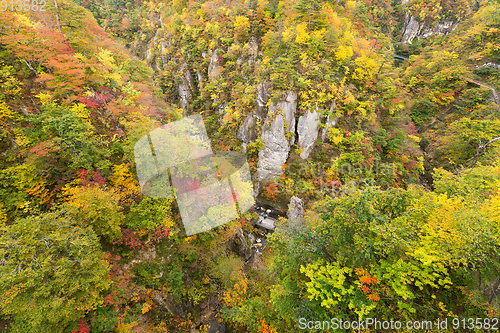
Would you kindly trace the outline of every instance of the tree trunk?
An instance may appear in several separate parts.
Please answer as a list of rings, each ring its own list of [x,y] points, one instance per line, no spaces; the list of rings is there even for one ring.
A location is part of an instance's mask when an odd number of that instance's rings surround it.
[[[58,11],[58,4],[57,0],[54,0],[55,13],[56,17],[56,25],[59,32],[64,36],[61,28],[60,19]]]

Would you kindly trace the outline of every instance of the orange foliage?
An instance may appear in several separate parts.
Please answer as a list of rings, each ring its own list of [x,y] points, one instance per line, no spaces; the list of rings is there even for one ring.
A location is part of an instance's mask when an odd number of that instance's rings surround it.
[[[277,331],[266,324],[265,319],[261,319],[261,325],[259,329],[260,332],[263,333],[277,333]]]
[[[241,305],[245,298],[245,296],[248,290],[248,280],[244,273],[240,269],[240,271],[233,275],[231,279],[236,281],[232,289],[228,290],[224,295],[224,302],[227,306],[232,307]]]

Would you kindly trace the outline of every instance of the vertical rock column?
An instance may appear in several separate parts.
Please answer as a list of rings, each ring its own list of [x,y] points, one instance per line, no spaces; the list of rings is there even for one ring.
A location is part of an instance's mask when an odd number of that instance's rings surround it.
[[[287,216],[288,220],[288,225],[290,228],[294,228],[303,226],[304,222],[304,209],[302,200],[300,198],[293,196],[290,201],[290,203],[288,206]]]
[[[308,159],[309,155],[313,149],[318,136],[318,128],[320,121],[320,116],[316,109],[312,113],[309,109],[304,115],[299,118],[297,126],[298,137],[298,147],[302,150],[299,156],[303,159]]]
[[[294,136],[288,137],[287,132],[295,133],[295,115],[297,103],[297,93],[293,91],[289,91],[286,100],[277,104],[271,103],[266,119],[261,137],[265,146],[259,152],[259,160],[257,164],[257,170],[255,178],[258,182],[272,179],[282,174],[282,167],[288,157],[291,145],[294,143]]]
[[[180,105],[183,110],[182,114],[185,118],[189,109],[189,101],[192,97],[193,85],[193,78],[188,68],[187,67],[187,63],[185,63],[181,66],[180,70],[183,74],[181,78],[182,82],[178,87],[178,94],[180,98]]]
[[[267,115],[265,107],[269,98],[269,87],[268,83],[264,81],[260,83],[257,87],[257,91],[255,111],[254,113],[248,115],[244,120],[243,124],[239,129],[237,135],[238,139],[242,142],[243,151],[246,152],[246,146],[251,143],[255,141],[257,137],[255,129],[258,120],[262,121]]]

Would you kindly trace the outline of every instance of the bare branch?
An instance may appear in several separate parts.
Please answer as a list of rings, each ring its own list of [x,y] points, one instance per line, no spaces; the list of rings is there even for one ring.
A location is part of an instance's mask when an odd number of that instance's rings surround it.
[[[56,17],[56,23],[58,31],[64,36],[61,28],[60,19],[58,9],[58,4],[57,0],[54,0],[54,4]]]
[[[469,172],[475,167],[478,161],[479,157],[485,154],[486,152],[486,148],[491,144],[495,142],[500,140],[500,137],[497,137],[490,140],[484,144],[482,143],[481,138],[478,138],[479,144],[476,148],[476,154],[468,160],[465,162],[470,164],[463,169],[470,169]],[[460,172],[459,170],[458,175]]]
[[[39,77],[37,71],[32,67],[31,62],[27,61],[26,58],[23,57],[23,59],[28,68],[35,74],[37,78]]]

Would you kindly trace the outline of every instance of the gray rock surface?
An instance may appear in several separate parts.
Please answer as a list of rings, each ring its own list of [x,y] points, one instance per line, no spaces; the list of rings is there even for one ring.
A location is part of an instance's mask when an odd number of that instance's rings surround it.
[[[446,21],[446,22],[438,24],[433,28],[425,28],[423,27],[421,32],[419,36],[419,38],[426,38],[432,35],[435,35],[446,34],[452,31],[456,28],[458,24],[457,24],[453,21]]]
[[[291,133],[295,133],[295,115],[297,103],[297,93],[293,91],[288,92],[286,100],[277,104],[271,103],[268,114],[263,129],[261,137],[265,146],[259,152],[259,160],[257,164],[257,170],[255,178],[258,181],[270,180],[282,174],[282,166],[287,160],[291,145],[293,145],[295,139],[294,136],[287,137],[287,132]]]
[[[302,200],[300,198],[293,196],[290,201],[290,203],[288,206],[287,216],[288,220],[288,226],[293,228],[302,226],[304,222],[304,209]]]
[[[182,319],[186,319],[186,316],[180,304],[174,300],[173,296],[164,292],[157,290],[154,295],[154,301],[169,312],[171,315],[176,317],[178,316],[182,318]]]
[[[165,54],[166,53],[166,49],[167,43],[165,41],[161,41],[161,51],[162,67],[163,67],[167,64],[168,60]]]
[[[181,76],[182,82],[178,87],[178,94],[180,98],[180,105],[183,110],[182,115],[186,116],[189,109],[189,100],[191,99],[193,88],[193,78],[185,62],[180,69],[183,73],[182,78]]]
[[[402,43],[410,43],[411,45],[412,40],[418,36],[420,32],[421,28],[421,26],[413,16],[411,16],[407,11],[406,15],[405,22],[403,29],[403,32]]]
[[[218,57],[217,52],[221,50],[217,48],[212,53],[208,69],[208,76],[210,81],[214,80],[221,72],[222,68],[218,63]]]
[[[308,159],[309,155],[313,149],[318,136],[318,129],[320,121],[320,116],[316,109],[312,113],[309,109],[303,116],[300,116],[297,124],[298,140],[298,147],[302,150],[299,156],[303,159]]]
[[[337,126],[339,119],[338,117],[332,115],[335,108],[335,102],[332,102],[329,112],[328,118],[324,119],[325,123],[323,127],[319,131],[319,135],[322,141],[325,142],[328,140],[328,132],[330,128]]]
[[[268,101],[270,96],[269,91],[269,85],[267,81],[262,81],[264,82],[259,83],[257,87],[257,93],[255,111],[258,117],[258,118],[262,120],[266,118],[267,114],[267,112],[266,105]]]
[[[199,89],[203,89],[204,85],[204,77],[202,73],[197,69],[196,68],[196,73],[198,81],[199,87]]]
[[[244,232],[241,228],[238,228],[234,240],[235,249],[238,254],[246,261],[247,260],[251,257],[252,252],[251,247],[255,238],[256,237],[247,237]]]
[[[451,21],[447,21],[443,23],[438,24],[434,27],[426,27],[424,23],[419,22],[412,16],[407,12],[406,14],[405,21],[402,32],[403,36],[401,42],[410,44],[416,38],[426,38],[432,35],[447,34],[454,30],[458,25],[458,23]]]
[[[248,116],[247,116],[244,121],[242,125],[239,129],[237,134],[237,138],[242,142],[243,151],[246,152],[246,146],[250,143],[255,141],[257,137],[255,130],[256,122],[257,124],[257,119],[256,115],[252,114]]]
[[[253,36],[249,39],[248,46],[248,52],[250,57],[250,61],[255,61],[256,58],[258,54],[258,45],[257,38],[254,36]]]

